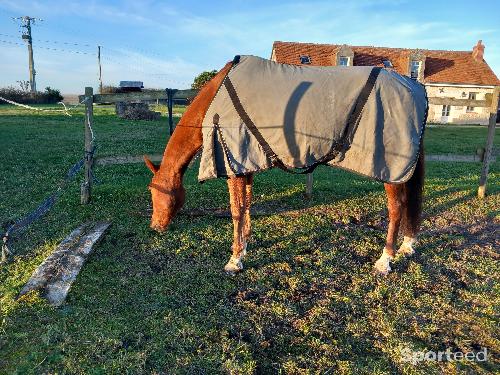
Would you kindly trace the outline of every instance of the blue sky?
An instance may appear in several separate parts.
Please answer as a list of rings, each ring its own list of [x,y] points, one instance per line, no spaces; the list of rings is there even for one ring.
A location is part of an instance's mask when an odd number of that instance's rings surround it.
[[[186,88],[200,71],[218,69],[236,54],[251,54],[269,58],[273,40],[434,49],[471,50],[479,38],[486,45],[485,58],[496,74],[500,76],[500,1],[391,1],[377,0],[355,1],[151,1],[104,1],[0,0],[0,86],[17,85],[16,81],[28,79],[27,48],[22,44],[18,23],[11,18],[26,15],[44,19],[33,26],[34,50],[38,89],[48,86],[60,89],[64,93],[82,93],[85,86],[98,86],[96,46],[102,45],[103,80],[105,84],[117,84],[119,80],[143,80],[148,87]]]

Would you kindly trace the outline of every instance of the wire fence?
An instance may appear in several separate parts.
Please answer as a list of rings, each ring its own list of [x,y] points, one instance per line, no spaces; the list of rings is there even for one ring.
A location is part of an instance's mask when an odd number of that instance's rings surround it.
[[[91,134],[91,150],[86,152],[84,157],[75,163],[68,171],[65,176],[57,185],[56,190],[49,195],[44,201],[31,212],[20,218],[7,227],[6,231],[2,237],[2,243],[0,264],[7,262],[8,255],[12,255],[12,252],[9,248],[13,238],[23,232],[26,228],[46,214],[55,204],[62,194],[67,188],[69,184],[83,167],[88,158],[92,159],[96,149],[94,142],[95,136],[92,127],[88,124]],[[61,110],[47,109],[37,108],[19,103],[0,97],[0,99],[16,106],[29,110],[56,112],[64,112],[66,115],[71,116],[68,111],[73,109],[85,103],[86,99],[75,105],[68,108],[64,103],[60,102],[65,108]]]
[[[16,106],[19,107],[31,110],[42,112],[62,112],[66,115],[70,117],[71,117],[70,111],[85,103],[85,99],[77,104],[72,106],[66,106],[66,104],[62,102],[60,102],[56,103],[61,105],[65,108],[63,109],[62,109],[39,108],[24,104],[13,101],[4,97],[0,96],[0,100]]]

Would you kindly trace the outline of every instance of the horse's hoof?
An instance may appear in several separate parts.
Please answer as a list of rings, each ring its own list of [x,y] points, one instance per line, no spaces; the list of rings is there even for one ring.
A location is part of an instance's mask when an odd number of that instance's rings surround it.
[[[377,261],[374,266],[375,272],[377,274],[381,276],[387,276],[391,270],[390,263],[391,257],[385,253],[377,260]]]
[[[239,272],[243,270],[243,265],[241,261],[241,258],[237,258],[232,256],[226,265],[225,264],[224,270],[227,274],[232,275],[234,275]]]
[[[415,238],[405,236],[403,242],[397,252],[399,254],[405,256],[409,256],[414,254],[415,252],[413,245],[416,241]]]
[[[403,243],[398,250],[397,253],[404,256],[410,256],[414,254],[415,252],[415,251],[410,243]]]
[[[391,270],[390,266],[388,266],[385,268],[384,268],[380,266],[375,265],[374,270],[375,275],[380,276],[387,276]]]

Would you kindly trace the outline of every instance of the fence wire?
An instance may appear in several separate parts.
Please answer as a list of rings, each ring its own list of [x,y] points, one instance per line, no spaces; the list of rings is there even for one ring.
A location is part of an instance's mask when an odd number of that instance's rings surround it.
[[[56,104],[60,104],[65,108],[63,109],[54,109],[38,108],[24,104],[13,101],[4,97],[0,96],[0,100],[1,100],[10,104],[23,108],[42,112],[62,112],[66,115],[70,117],[72,117],[72,115],[68,112],[70,111],[81,105],[85,103],[86,99],[85,99],[77,104],[72,106],[66,106],[64,102],[59,102]]]
[[[55,191],[51,194],[34,210],[25,216],[19,219],[9,226],[2,237],[2,243],[0,264],[7,262],[7,256],[12,254],[12,251],[9,249],[10,243],[16,234],[20,234],[24,230],[31,224],[46,214],[54,205],[68,186],[70,182],[82,168],[88,158],[93,158],[96,148],[94,144],[95,137],[92,129],[88,123],[92,137],[91,143],[92,147],[90,152],[88,151],[85,152],[85,157],[74,164],[68,171],[64,179],[59,182]],[[57,112],[64,112],[66,115],[71,116],[68,111],[73,109],[85,103],[86,99],[75,105],[69,108],[63,103],[59,102],[64,106],[64,110],[52,110],[36,108],[9,100],[0,96],[0,99],[16,106],[31,110]],[[91,178],[95,178],[93,174]]]

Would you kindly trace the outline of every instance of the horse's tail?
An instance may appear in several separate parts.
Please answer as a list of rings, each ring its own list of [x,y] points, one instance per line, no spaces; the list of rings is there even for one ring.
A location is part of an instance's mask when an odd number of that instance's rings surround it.
[[[419,230],[422,213],[422,201],[425,171],[424,162],[423,140],[420,146],[419,155],[414,172],[410,179],[404,184],[404,192],[406,204],[403,225],[403,232],[405,236],[414,237]]]

